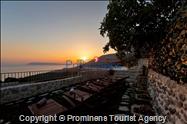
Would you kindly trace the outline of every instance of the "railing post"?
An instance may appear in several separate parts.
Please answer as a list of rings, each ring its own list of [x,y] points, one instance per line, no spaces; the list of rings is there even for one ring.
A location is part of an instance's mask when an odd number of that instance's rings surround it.
[[[78,64],[71,64],[70,68],[69,69],[70,71],[67,70],[68,68],[64,68],[63,71],[46,70],[40,71],[31,71],[17,72],[1,73],[0,74],[0,79],[3,83],[8,77],[13,78],[20,79],[19,78],[23,79],[23,81],[38,81],[47,80],[63,78],[68,77],[80,76],[81,74],[81,68],[79,68]],[[14,81],[14,79],[13,80],[11,79],[10,81]],[[21,83],[22,80],[20,80]],[[77,69],[74,69],[75,68]]]
[[[0,74],[0,78],[1,82],[3,82],[2,75],[3,74]]]

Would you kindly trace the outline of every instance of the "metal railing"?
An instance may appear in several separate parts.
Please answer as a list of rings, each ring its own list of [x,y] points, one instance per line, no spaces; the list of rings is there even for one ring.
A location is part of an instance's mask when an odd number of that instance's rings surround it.
[[[100,63],[101,64],[82,64],[81,66],[77,64],[66,65],[67,66],[63,69],[57,70],[48,70],[34,71],[16,72],[0,73],[0,81],[1,83],[14,82],[20,82],[18,83],[27,82],[37,82],[53,80],[65,78],[75,76],[80,75],[80,71],[82,68],[89,69],[95,68],[96,70],[99,69],[104,69],[108,68],[109,69],[116,66],[116,65]],[[70,68],[67,67],[69,66]]]
[[[1,83],[14,82],[36,82],[52,80],[60,79],[74,76],[79,74],[78,71],[78,69],[74,69],[68,68],[69,69],[64,68],[66,69],[56,70],[49,70],[33,71],[18,72],[14,72],[2,73],[0,74],[1,78]]]
[[[52,70],[43,70],[39,71],[32,71],[18,72],[13,72],[1,73],[1,81],[11,80],[16,79],[14,80],[21,78],[29,77],[40,74],[49,72]]]

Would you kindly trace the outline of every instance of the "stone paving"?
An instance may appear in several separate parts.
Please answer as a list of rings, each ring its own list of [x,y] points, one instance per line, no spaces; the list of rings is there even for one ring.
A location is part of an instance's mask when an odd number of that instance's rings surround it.
[[[140,115],[147,116],[151,116],[155,115],[155,113],[152,107],[151,102],[151,98],[147,90],[147,76],[145,76],[138,72],[137,76],[132,77],[129,79],[128,79],[126,84],[125,85],[127,88],[124,92],[122,96],[121,101],[119,105],[118,110],[120,114],[134,115],[135,114],[138,118]],[[140,121],[139,123],[141,123]],[[151,123],[153,123],[152,121]]]

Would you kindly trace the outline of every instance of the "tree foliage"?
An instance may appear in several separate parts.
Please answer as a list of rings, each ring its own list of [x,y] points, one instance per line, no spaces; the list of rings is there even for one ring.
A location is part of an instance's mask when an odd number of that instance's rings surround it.
[[[107,9],[109,10],[101,23],[100,30],[100,35],[109,37],[109,41],[104,48],[104,52],[108,51],[110,47],[119,52],[119,56],[123,56],[127,51],[132,52],[132,48],[134,48],[135,55],[139,57],[141,57],[148,54],[151,50],[152,49],[156,49],[154,48],[159,46],[160,39],[161,40],[165,36],[167,32],[166,31],[167,28],[171,23],[174,19],[174,16],[177,10],[186,3],[186,0],[122,0],[114,1],[116,0],[110,0]]]

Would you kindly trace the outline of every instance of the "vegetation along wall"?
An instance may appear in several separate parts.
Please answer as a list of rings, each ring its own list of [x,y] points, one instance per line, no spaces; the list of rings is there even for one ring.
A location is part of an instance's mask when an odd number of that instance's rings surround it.
[[[148,86],[149,92],[152,98],[152,103],[158,115],[163,115],[167,116],[167,123],[170,124],[187,124],[187,8],[183,9],[185,10],[180,11],[177,15],[175,20],[173,24],[170,28],[167,35],[163,40],[161,43],[160,47],[154,54],[154,55],[151,60],[150,65],[150,67],[153,69],[149,69],[148,76]]]
[[[177,81],[179,83],[183,83],[181,84],[187,83],[187,7],[180,11],[179,11],[173,24],[170,28],[167,35],[166,36],[162,41],[160,45],[161,46],[159,50],[158,48],[154,54],[151,64],[151,69],[152,67],[155,71],[167,76],[168,76],[172,79]]]

